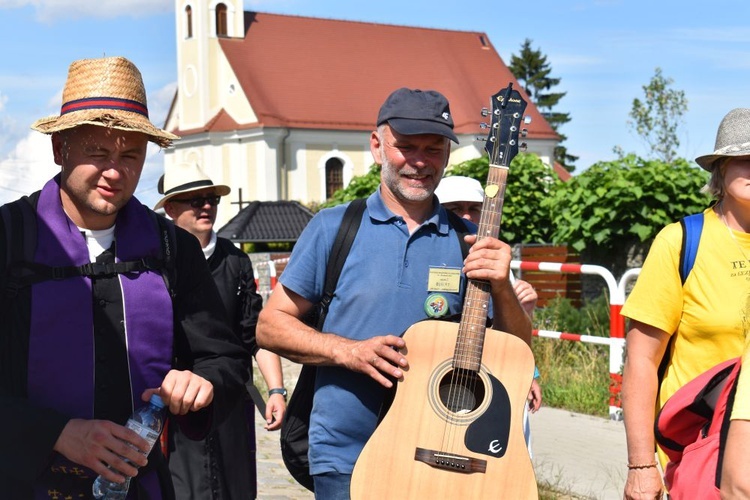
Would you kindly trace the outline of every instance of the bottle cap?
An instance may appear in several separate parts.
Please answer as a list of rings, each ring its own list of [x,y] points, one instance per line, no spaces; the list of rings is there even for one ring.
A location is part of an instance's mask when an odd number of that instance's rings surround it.
[[[149,402],[153,405],[158,407],[159,408],[164,408],[165,406],[164,402],[158,394],[154,393],[150,398]]]

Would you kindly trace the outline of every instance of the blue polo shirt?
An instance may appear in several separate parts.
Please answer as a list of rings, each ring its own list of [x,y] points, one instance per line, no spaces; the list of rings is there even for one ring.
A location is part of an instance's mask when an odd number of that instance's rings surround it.
[[[401,335],[409,326],[427,318],[436,294],[447,302],[446,316],[460,313],[466,280],[462,274],[458,293],[429,291],[428,281],[431,268],[461,269],[463,261],[458,234],[450,227],[445,210],[436,202],[432,215],[411,236],[403,218],[392,213],[385,205],[378,189],[368,200],[359,231],[344,266],[324,327],[324,331],[359,340],[387,334]],[[319,474],[333,471],[350,474],[361,449],[374,430],[385,390],[368,376],[337,367],[319,367],[309,433],[311,474]],[[346,207],[342,205],[319,212],[304,230],[280,279],[282,285],[316,304],[322,296],[328,258]]]

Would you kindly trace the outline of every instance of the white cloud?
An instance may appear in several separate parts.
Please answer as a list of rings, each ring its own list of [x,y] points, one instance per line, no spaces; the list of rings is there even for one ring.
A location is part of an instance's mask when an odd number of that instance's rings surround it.
[[[98,0],[0,0],[0,8],[17,8],[29,6],[35,8],[37,20],[47,23],[59,22],[64,19],[74,19],[90,17],[99,18],[114,18],[118,16],[141,17],[159,13],[170,12],[174,6],[173,0],[129,0],[125,1],[117,0],[102,1]]]
[[[20,141],[8,157],[0,162],[0,204],[15,200],[21,196],[29,194],[41,188],[44,183],[59,171],[59,167],[53,162],[50,137],[37,132],[31,132]]]
[[[149,151],[135,195],[137,199],[151,209],[161,197],[157,189],[158,178],[163,174],[164,168],[164,153],[157,145],[149,144]]]
[[[157,91],[151,92],[148,96],[148,101],[149,115],[152,121],[156,126],[161,127],[163,126],[175,95],[177,88],[177,82],[173,82],[166,85]]]
[[[59,172],[59,166],[55,164],[53,160],[50,136],[33,131],[18,143],[10,155],[0,162],[0,204],[6,203],[33,192],[42,188],[47,181]],[[156,184],[163,171],[163,153],[157,145],[149,144],[148,154],[136,194],[140,201],[151,208],[160,197],[156,189]]]

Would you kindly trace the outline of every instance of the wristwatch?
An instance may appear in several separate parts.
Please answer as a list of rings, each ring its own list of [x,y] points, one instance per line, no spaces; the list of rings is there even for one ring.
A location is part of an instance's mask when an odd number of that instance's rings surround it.
[[[268,391],[269,398],[272,395],[277,394],[281,394],[285,401],[286,401],[287,396],[288,392],[285,388],[273,388]]]

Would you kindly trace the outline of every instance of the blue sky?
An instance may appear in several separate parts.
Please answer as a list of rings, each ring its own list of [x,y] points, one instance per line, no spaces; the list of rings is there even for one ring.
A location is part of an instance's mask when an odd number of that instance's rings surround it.
[[[709,4],[668,0],[658,2],[638,0],[544,0],[527,3],[491,1],[466,3],[443,0],[381,0],[375,3],[338,0],[245,0],[245,10],[382,23],[485,32],[507,64],[527,37],[548,57],[553,76],[563,79],[556,90],[568,92],[556,109],[570,113],[573,120],[562,128],[569,152],[579,157],[576,173],[598,161],[614,159],[613,146],[644,155],[647,148],[626,124],[633,99],[643,97],[642,86],[649,82],[657,66],[674,82],[673,87],[685,92],[689,106],[680,135],[679,155],[690,159],[713,150],[716,128],[726,112],[735,107],[750,107],[748,88],[750,77],[750,2],[715,0]],[[62,89],[70,62],[78,58],[123,55],[134,61],[144,74],[152,120],[162,125],[176,85],[174,0],[0,0],[0,28],[4,46],[0,62],[0,203],[37,189],[55,172],[47,137],[28,129],[35,119],[58,113]],[[158,198],[154,186],[161,170],[161,154],[156,151],[147,164],[137,196],[151,206]]]

